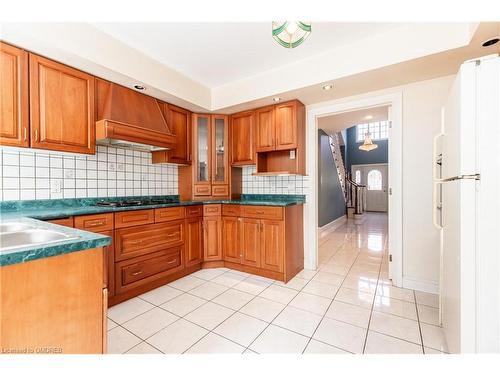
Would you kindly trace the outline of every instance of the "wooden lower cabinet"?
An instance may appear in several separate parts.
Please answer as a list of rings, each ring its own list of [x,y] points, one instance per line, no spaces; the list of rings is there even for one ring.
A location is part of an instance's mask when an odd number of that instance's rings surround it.
[[[0,303],[1,307],[0,322],[0,351],[5,354],[12,353],[44,354],[49,353],[72,354],[98,354],[106,352],[106,300],[105,302],[106,290],[103,286],[103,248],[95,248],[26,262],[2,267],[0,274]]]
[[[224,260],[229,268],[233,267],[246,272],[253,273],[287,282],[303,268],[303,228],[302,205],[288,207],[250,206],[242,206],[238,209],[233,208],[221,210],[232,216],[223,216],[222,220],[223,224],[222,236]],[[234,216],[238,212],[238,217]]]
[[[195,217],[193,218],[189,218],[185,220],[185,229],[186,233],[185,248],[185,261],[186,267],[202,263],[203,261],[203,217]]]
[[[241,258],[241,263],[246,265],[259,268],[261,264],[261,256],[260,251],[261,243],[260,220],[249,218],[242,218],[241,249],[242,253]]]
[[[282,273],[284,269],[284,250],[285,240],[284,221],[272,220],[260,220],[260,257],[261,263],[259,267],[270,270]]]
[[[211,216],[209,217],[204,217],[203,222],[203,231],[204,261],[217,261],[222,260],[222,219],[218,216]]]
[[[236,263],[241,263],[241,239],[240,241],[241,232],[240,228],[241,220],[236,217],[222,217],[222,243],[223,257],[224,261]]]

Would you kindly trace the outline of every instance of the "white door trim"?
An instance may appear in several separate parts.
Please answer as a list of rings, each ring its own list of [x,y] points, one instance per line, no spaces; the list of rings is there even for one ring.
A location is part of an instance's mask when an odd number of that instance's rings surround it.
[[[388,185],[392,192],[389,196],[389,249],[393,260],[390,269],[390,275],[395,286],[402,286],[403,265],[402,230],[402,144],[403,140],[402,117],[402,91],[390,94],[361,98],[346,98],[307,107],[307,116],[306,139],[307,148],[306,153],[307,173],[309,177],[310,188],[307,195],[307,203],[304,208],[304,239],[305,243],[304,266],[308,269],[316,269],[318,265],[318,243],[317,232],[318,224],[317,179],[317,167],[318,163],[317,144],[318,118],[337,113],[384,105],[390,105],[389,118],[392,124],[389,130],[389,156]]]

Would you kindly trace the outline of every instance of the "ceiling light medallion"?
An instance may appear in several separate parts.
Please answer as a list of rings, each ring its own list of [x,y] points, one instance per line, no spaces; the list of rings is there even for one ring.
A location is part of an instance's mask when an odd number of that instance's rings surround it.
[[[359,149],[368,152],[377,148],[378,148],[378,145],[373,143],[372,138],[371,140],[370,134],[368,131],[365,136],[365,139],[363,145],[359,146]]]
[[[298,46],[304,42],[306,38],[310,35],[311,31],[311,24],[301,21],[272,21],[272,35],[275,40],[281,45],[286,48],[294,48]]]

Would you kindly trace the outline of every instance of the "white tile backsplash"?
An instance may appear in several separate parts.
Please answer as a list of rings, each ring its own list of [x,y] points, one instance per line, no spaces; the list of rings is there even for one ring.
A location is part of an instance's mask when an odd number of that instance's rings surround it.
[[[153,166],[150,153],[99,146],[95,155],[83,155],[31,149],[22,149],[2,146],[0,150],[0,200],[58,199],[62,198],[111,197],[130,195],[163,195],[178,194],[178,167],[174,165],[162,164]]]
[[[254,176],[253,174],[256,170],[256,166],[245,166],[243,169],[242,178],[243,194],[280,194],[284,195],[291,194],[289,195],[298,194],[307,194],[309,187],[309,180],[308,176],[295,175],[285,176]]]

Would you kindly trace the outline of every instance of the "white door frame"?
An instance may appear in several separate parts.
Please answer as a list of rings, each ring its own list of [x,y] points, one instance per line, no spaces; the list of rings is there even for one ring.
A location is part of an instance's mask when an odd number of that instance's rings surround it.
[[[403,263],[403,254],[402,239],[403,235],[402,220],[403,205],[402,200],[402,144],[403,140],[402,117],[402,92],[397,92],[384,95],[376,95],[371,97],[355,98],[346,98],[307,107],[307,116],[306,139],[307,143],[306,158],[310,189],[307,195],[304,210],[304,240],[305,244],[304,265],[306,269],[316,269],[318,265],[318,215],[317,178],[318,172],[317,135],[319,118],[338,113],[385,105],[389,106],[389,118],[391,125],[389,130],[388,171],[389,200],[388,204],[389,238],[389,247],[392,260],[389,277],[393,280],[394,285],[402,287]]]

